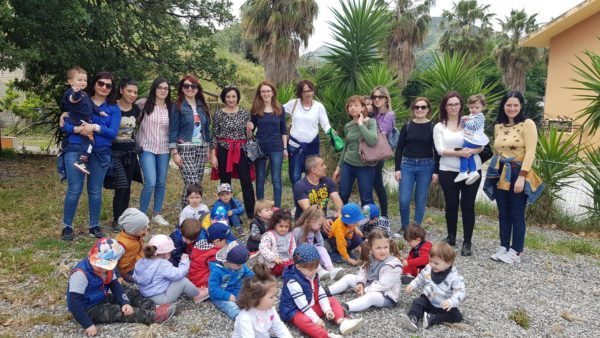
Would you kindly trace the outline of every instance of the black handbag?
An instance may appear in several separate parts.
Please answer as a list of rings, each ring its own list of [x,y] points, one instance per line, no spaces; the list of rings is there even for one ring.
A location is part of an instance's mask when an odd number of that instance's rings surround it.
[[[266,156],[260,145],[255,139],[249,139],[246,144],[242,145],[246,156],[249,162],[253,162]]]

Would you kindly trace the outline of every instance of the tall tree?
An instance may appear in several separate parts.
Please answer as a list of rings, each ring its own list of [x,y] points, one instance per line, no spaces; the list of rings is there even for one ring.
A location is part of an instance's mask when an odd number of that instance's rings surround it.
[[[495,48],[494,53],[498,67],[503,71],[502,80],[507,89],[525,92],[526,86],[526,73],[532,68],[539,56],[538,49],[531,47],[520,47],[518,42],[528,34],[538,29],[536,21],[537,13],[529,16],[522,10],[516,10],[512,9],[510,15],[503,20],[497,20],[501,23],[502,30],[500,42]]]
[[[394,72],[398,73],[400,77],[400,84],[405,85],[416,63],[414,52],[414,47],[422,47],[423,43],[428,31],[431,18],[429,14],[431,6],[435,4],[435,0],[394,0],[395,6],[393,10],[392,29],[386,49],[388,54],[388,61]]]
[[[445,31],[440,38],[439,44],[440,48],[443,52],[465,54],[474,54],[478,56],[483,56],[485,49],[486,42],[493,33],[492,27],[490,21],[494,15],[489,13],[490,5],[479,6],[476,0],[461,0],[457,3],[453,3],[452,11],[444,10],[442,17],[442,27]]]
[[[253,48],[260,61],[264,65],[266,77],[277,84],[283,84],[290,83],[298,77],[296,67],[299,57],[299,49],[301,44],[307,47],[309,38],[313,32],[313,23],[318,14],[318,6],[315,0],[248,0],[241,7],[241,23],[245,36],[252,42]]]
[[[73,0],[69,1],[53,0],[0,0],[0,69],[13,69],[19,66],[25,66],[25,79],[15,83],[19,89],[33,91],[49,99],[59,100],[64,87],[66,69],[74,65],[82,66],[90,75],[103,70],[113,71],[117,76],[132,76],[141,80],[158,74],[177,80],[183,73],[193,73],[203,79],[225,84],[233,75],[236,67],[224,59],[217,57],[215,52],[216,44],[210,37],[214,32],[217,24],[222,24],[233,20],[229,11],[231,3],[225,0],[185,0],[143,1]]]

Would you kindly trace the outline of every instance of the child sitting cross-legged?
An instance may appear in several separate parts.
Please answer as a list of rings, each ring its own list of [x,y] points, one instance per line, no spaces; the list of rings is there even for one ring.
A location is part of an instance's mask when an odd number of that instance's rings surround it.
[[[354,288],[354,290],[359,297],[344,304],[343,304],[349,312],[356,312],[365,310],[372,306],[379,307],[394,307],[399,300],[402,289],[400,278],[402,266],[399,256],[399,250],[397,245],[394,240],[390,239],[383,231],[376,229],[371,232],[366,240],[362,245],[361,256],[362,265],[357,275],[351,274],[346,275],[340,280],[330,286],[328,292],[333,295],[338,294],[350,288]]]
[[[117,267],[121,278],[128,282],[133,282],[133,272],[135,267],[135,263],[143,257],[143,247],[144,245],[143,238],[147,231],[149,222],[149,218],[137,208],[127,208],[118,219],[118,223],[122,228],[121,232],[114,238],[125,247],[125,252],[119,260]]]
[[[200,292],[199,302],[209,298],[208,289],[208,281],[210,272],[209,267],[209,262],[215,261],[217,252],[228,244],[228,238],[231,231],[227,225],[223,223],[218,222],[211,225],[207,230],[207,242],[211,244],[212,248],[205,250],[195,247],[192,250],[190,257],[190,268],[188,276],[191,282],[199,288]]]
[[[269,223],[268,231],[262,237],[259,247],[259,256],[258,261],[266,265],[275,276],[281,276],[284,268],[289,265],[293,264],[292,255],[296,247],[296,242],[292,232],[290,231],[291,223],[291,213],[285,209],[280,209],[274,212]]]
[[[418,330],[417,324],[419,319],[423,317],[423,328],[428,328],[435,324],[448,323],[454,323],[462,321],[462,315],[457,307],[461,303],[465,296],[465,285],[463,277],[459,275],[458,271],[453,265],[455,253],[452,247],[446,243],[438,242],[433,245],[430,254],[430,263],[419,274],[404,290],[409,293],[418,288],[422,288],[421,296],[413,301],[407,316],[402,314],[400,320],[403,326],[413,331]]]
[[[305,243],[314,246],[319,253],[321,263],[319,272],[320,280],[322,281],[328,278],[335,281],[342,277],[345,273],[344,269],[339,267],[335,268],[329,255],[329,254],[324,246],[324,240],[321,232],[322,224],[326,221],[325,214],[321,207],[318,205],[312,205],[302,213],[301,217],[296,222],[296,226],[293,231],[294,236],[297,244]]]
[[[406,285],[410,283],[429,262],[429,253],[432,247],[432,243],[425,240],[426,230],[414,222],[407,227],[404,233],[404,238],[408,243],[411,248],[407,258],[402,261],[403,265],[402,278],[402,284]]]
[[[245,235],[242,225],[241,217],[245,211],[243,204],[237,199],[232,196],[232,186],[228,183],[221,183],[217,188],[218,198],[211,210],[211,219],[216,221],[223,222],[234,228],[240,238]]]
[[[282,338],[293,338],[288,329],[282,321],[274,307],[279,292],[276,279],[271,275],[270,270],[265,265],[258,263],[253,268],[255,276],[244,281],[237,303],[241,310],[235,320],[234,331],[232,338],[246,338],[250,337],[263,338],[275,337]]]
[[[367,204],[362,207],[363,213],[367,221],[359,226],[359,229],[362,233],[364,238],[368,237],[372,230],[378,229],[382,230],[388,238],[393,238],[393,233],[391,227],[390,220],[386,217],[380,215],[380,211],[379,207],[375,204]]]
[[[173,316],[176,310],[176,305],[166,304],[156,307],[154,303],[142,297],[137,290],[129,289],[126,294],[113,271],[119,259],[124,254],[124,249],[116,240],[108,238],[102,238],[97,240],[86,257],[73,268],[69,277],[67,291],[67,305],[74,318],[84,328],[86,336],[95,336],[97,332],[96,324],[124,322],[125,323],[143,323],[147,324],[164,322]]]
[[[363,235],[357,227],[364,222],[365,218],[360,207],[356,204],[352,203],[348,203],[342,207],[340,216],[333,222],[331,230],[328,234],[328,240],[331,247],[331,252],[330,256],[333,262],[338,263],[344,261],[351,265],[357,266],[359,262],[351,253],[352,250],[359,247],[363,240]]]
[[[191,298],[198,303],[200,296],[200,290],[186,278],[189,268],[189,259],[187,254],[182,255],[180,263],[178,267],[173,266],[169,259],[174,248],[173,241],[166,235],[159,234],[152,237],[144,249],[145,258],[138,261],[135,266],[134,279],[138,284],[140,293],[145,297],[149,298],[157,304],[174,303],[183,293]]]
[[[250,225],[250,234],[247,243],[248,250],[251,252],[255,252],[259,250],[259,245],[263,235],[266,231],[267,226],[273,214],[273,210],[274,202],[269,200],[260,200],[256,202],[255,207],[254,213],[255,217],[252,221]]]
[[[218,309],[226,314],[230,319],[235,320],[240,311],[236,302],[240,292],[244,279],[253,277],[254,273],[247,267],[246,263],[249,258],[249,253],[245,245],[241,244],[236,240],[217,252],[215,261],[209,263],[210,273],[208,287],[210,298],[213,303]]]
[[[342,335],[348,335],[361,328],[363,319],[353,319],[345,318],[343,308],[336,298],[327,296],[324,288],[320,286],[317,272],[320,260],[319,253],[315,247],[307,244],[300,244],[296,249],[293,256],[294,264],[285,268],[283,275],[283,288],[281,296],[279,310],[282,320],[290,322],[305,334],[311,337],[325,338],[330,337],[339,337],[339,335],[328,332],[325,328],[325,324],[321,318],[323,316],[337,324]]]

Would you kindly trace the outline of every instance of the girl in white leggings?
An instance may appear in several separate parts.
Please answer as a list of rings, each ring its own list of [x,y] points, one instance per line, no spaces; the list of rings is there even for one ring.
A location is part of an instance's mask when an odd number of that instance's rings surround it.
[[[399,258],[398,246],[380,230],[378,229],[370,233],[367,240],[362,244],[361,259],[364,263],[357,275],[351,274],[346,275],[341,279],[330,286],[328,291],[333,295],[341,293],[350,288],[354,288],[354,290],[359,297],[342,305],[350,312],[357,312],[365,310],[372,306],[379,307],[392,307],[397,303],[401,293],[402,284],[400,280],[402,268],[402,264]]]

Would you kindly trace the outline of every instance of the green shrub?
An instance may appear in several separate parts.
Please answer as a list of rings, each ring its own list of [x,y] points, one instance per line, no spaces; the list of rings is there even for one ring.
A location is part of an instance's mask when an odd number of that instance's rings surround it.
[[[527,312],[523,309],[516,309],[511,311],[508,318],[513,321],[518,325],[524,328],[524,329],[528,329],[530,326],[531,322],[531,318]]]

